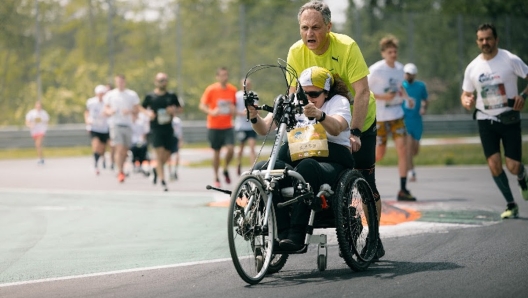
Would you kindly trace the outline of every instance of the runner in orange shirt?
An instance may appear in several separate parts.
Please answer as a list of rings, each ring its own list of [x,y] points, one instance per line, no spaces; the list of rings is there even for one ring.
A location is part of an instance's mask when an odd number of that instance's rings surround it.
[[[216,72],[217,83],[213,83],[207,87],[202,96],[199,107],[207,116],[208,139],[211,147],[214,151],[213,157],[214,183],[214,187],[220,187],[220,181],[218,176],[218,172],[220,165],[220,152],[223,146],[226,150],[223,168],[223,175],[227,184],[231,184],[228,167],[233,157],[234,145],[234,137],[232,117],[234,116],[236,111],[235,107],[236,101],[236,87],[228,83],[229,75],[228,71],[226,67],[219,67]]]

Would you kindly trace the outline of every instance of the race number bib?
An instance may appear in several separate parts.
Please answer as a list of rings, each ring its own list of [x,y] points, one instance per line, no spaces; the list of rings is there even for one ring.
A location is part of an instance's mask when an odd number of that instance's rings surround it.
[[[172,120],[170,116],[167,112],[166,109],[158,109],[157,112],[157,118],[158,124],[162,125],[167,124]]]
[[[505,90],[505,87],[503,83],[498,84],[482,86],[481,95],[483,101],[484,107],[487,110],[500,108],[507,107],[507,98]]]
[[[310,157],[328,157],[329,153],[328,146],[328,142],[326,132],[322,124],[319,123],[297,128],[288,132],[288,144],[290,151],[291,160],[294,161]]]
[[[218,114],[221,115],[225,115],[230,114],[230,102],[227,100],[220,100],[217,102],[218,110]]]

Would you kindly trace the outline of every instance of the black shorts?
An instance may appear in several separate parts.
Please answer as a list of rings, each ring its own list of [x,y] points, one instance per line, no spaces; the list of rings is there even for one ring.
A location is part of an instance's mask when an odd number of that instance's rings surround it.
[[[132,152],[132,162],[135,163],[136,161],[141,163],[144,161],[148,161],[149,159],[147,155],[148,149],[146,144],[134,144],[130,147],[130,151]]]
[[[375,164],[376,158],[375,153],[376,147],[377,127],[375,121],[366,131],[362,132],[361,141],[361,146],[359,151],[352,153],[355,163],[355,169],[367,169],[372,168]]]
[[[90,133],[91,139],[96,138],[100,140],[100,142],[105,143],[107,143],[108,140],[110,136],[109,137],[109,133],[101,133],[93,131],[90,131]]]
[[[166,149],[168,151],[172,151],[174,147],[175,140],[174,136],[173,131],[160,131],[152,130],[149,135],[150,142],[151,144],[154,148],[158,148],[162,147]]]
[[[239,142],[243,143],[247,141],[249,139],[256,139],[257,134],[256,133],[254,130],[239,130],[241,131],[236,131],[236,137]]]
[[[234,135],[233,130],[234,129],[231,128],[227,129],[209,129],[208,132],[208,139],[210,143],[210,147],[214,150],[219,150],[223,147],[221,146],[230,145],[234,145]]]
[[[509,158],[516,161],[521,161],[522,155],[522,145],[521,126],[520,122],[513,124],[506,125],[496,121],[488,120],[478,120],[479,134],[486,159],[496,153],[500,153],[500,147],[501,139],[504,149],[504,155]]]

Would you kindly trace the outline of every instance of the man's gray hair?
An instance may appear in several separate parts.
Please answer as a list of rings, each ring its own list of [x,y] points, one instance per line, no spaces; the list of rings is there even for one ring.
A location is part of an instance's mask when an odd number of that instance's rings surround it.
[[[302,6],[299,11],[298,16],[298,20],[300,23],[300,18],[302,13],[306,10],[311,9],[313,9],[321,13],[325,24],[329,24],[331,21],[331,12],[327,4],[321,1],[310,1]]]

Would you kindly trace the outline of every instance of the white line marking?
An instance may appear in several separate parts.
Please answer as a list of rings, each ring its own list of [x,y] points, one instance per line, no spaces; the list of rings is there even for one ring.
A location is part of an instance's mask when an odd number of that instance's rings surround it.
[[[137,195],[160,196],[181,196],[204,197],[202,196],[212,197],[214,193],[212,192],[181,191],[174,191],[166,193],[154,193],[150,191],[143,191],[139,190],[131,191],[123,191],[101,190],[80,190],[58,189],[44,189],[40,188],[32,189],[12,188],[0,187],[0,193],[13,193],[36,194],[100,194]]]
[[[159,266],[139,268],[120,270],[105,272],[87,274],[68,276],[52,278],[15,282],[0,284],[0,288],[5,287],[17,286],[49,282],[52,282],[68,280],[86,278],[95,277],[109,275],[117,274],[130,273],[144,271],[164,269],[182,267],[204,264],[223,262],[227,261],[231,261],[231,258],[226,258],[224,259],[218,259],[212,260],[191,262],[185,263]]]

